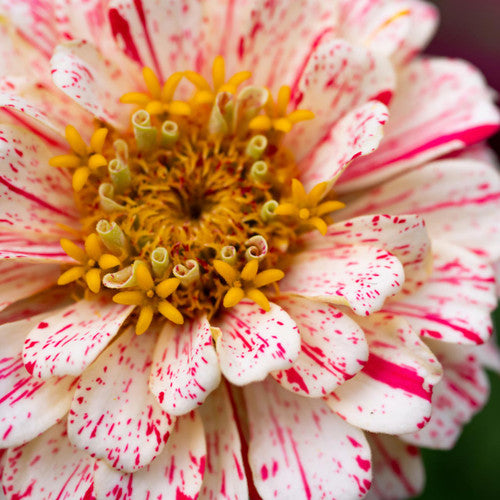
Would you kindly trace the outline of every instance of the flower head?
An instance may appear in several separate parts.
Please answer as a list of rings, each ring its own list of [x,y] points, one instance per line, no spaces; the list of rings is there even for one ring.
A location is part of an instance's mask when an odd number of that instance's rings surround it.
[[[488,315],[496,303],[492,265],[500,256],[499,226],[494,214],[499,205],[500,178],[482,146],[472,146],[497,129],[500,120],[487,89],[475,70],[461,62],[414,57],[431,33],[436,12],[424,2],[366,1],[307,2],[205,3],[125,0],[121,2],[59,5],[56,17],[50,4],[39,7],[29,1],[5,7],[14,25],[2,25],[1,42],[8,47],[0,97],[8,121],[0,126],[0,180],[2,188],[0,234],[2,358],[0,362],[0,434],[4,449],[2,482],[8,498],[55,496],[76,498],[229,497],[358,498],[368,493],[380,498],[413,496],[422,486],[417,445],[449,447],[465,423],[485,400],[482,366],[499,356],[484,345],[492,333]],[[53,85],[41,65],[21,63],[50,57]],[[43,473],[43,454],[50,454],[53,473]],[[466,412],[458,412],[458,398],[468,393]],[[32,70],[35,84],[18,82]]]

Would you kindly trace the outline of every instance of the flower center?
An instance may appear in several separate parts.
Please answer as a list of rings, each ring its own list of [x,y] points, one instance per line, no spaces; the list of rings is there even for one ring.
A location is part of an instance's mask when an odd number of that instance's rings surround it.
[[[58,281],[60,285],[76,284],[87,298],[95,294],[110,294],[115,302],[139,306],[136,333],[144,333],[155,317],[164,317],[177,324],[203,313],[211,318],[222,307],[233,307],[246,296],[268,311],[268,296],[277,291],[277,282],[283,277],[290,256],[298,251],[300,234],[315,228],[324,234],[327,228],[328,214],[344,205],[334,200],[322,201],[328,190],[327,182],[316,185],[308,195],[296,177],[296,167],[292,153],[283,145],[282,138],[299,121],[312,118],[312,113],[301,109],[286,114],[290,96],[289,87],[282,87],[275,102],[266,89],[253,86],[237,89],[250,73],[238,73],[225,82],[224,59],[217,57],[213,66],[213,87],[200,75],[194,72],[174,73],[162,86],[149,67],[142,70],[149,93],[132,92],[121,97],[123,102],[141,106],[132,116],[129,131],[121,133],[106,126],[98,127],[87,146],[73,126],[67,126],[66,136],[72,152],[51,159],[51,165],[72,169],[76,203],[81,215],[81,245],[68,239],[61,240],[64,250],[80,264],[63,272]],[[194,95],[185,100],[173,100],[177,87],[183,77],[195,86]]]

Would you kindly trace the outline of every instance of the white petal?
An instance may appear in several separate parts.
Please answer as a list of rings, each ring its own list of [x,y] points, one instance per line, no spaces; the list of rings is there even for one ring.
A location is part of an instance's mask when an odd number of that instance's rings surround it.
[[[114,468],[128,472],[134,472],[150,463],[161,451],[176,420],[162,410],[147,387],[152,361],[152,353],[157,336],[151,332],[141,337],[136,336],[131,326],[83,373],[79,381],[71,406],[71,413],[68,419],[68,436],[72,443],[96,457],[104,459]]]
[[[244,388],[250,431],[249,460],[252,468],[255,486],[263,498],[272,498],[309,499],[317,497],[343,499],[362,498],[370,487],[371,475],[370,450],[362,431],[353,427],[332,413],[323,401],[303,398],[281,388],[274,381],[268,380],[262,383],[249,385]]]
[[[122,306],[108,302],[104,298],[93,301],[81,300],[71,305],[58,310],[50,315],[28,334],[24,346],[23,357],[26,368],[34,376],[44,379],[56,375],[79,375],[93,361],[112,339],[133,309],[133,306]]]
[[[217,387],[220,380],[220,371],[217,355],[212,343],[211,327],[205,317],[196,320],[188,321],[184,326],[175,326],[167,323],[160,334],[155,348],[150,380],[151,391],[165,411],[173,415],[181,415],[190,411],[202,404],[211,391]]]
[[[227,379],[236,385],[244,385],[254,381],[263,380],[271,371],[290,367],[300,353],[300,338],[297,326],[285,311],[275,304],[271,304],[270,312],[266,312],[254,303],[243,301],[223,314],[217,324],[221,332],[215,334],[216,347],[222,372]]]
[[[349,317],[333,306],[328,304],[295,297],[283,297],[276,301],[280,306],[285,309],[298,326],[301,338],[301,352],[292,367],[271,374],[282,386],[303,396],[316,397],[325,396],[356,374],[363,366],[368,358],[368,346],[361,328]]]

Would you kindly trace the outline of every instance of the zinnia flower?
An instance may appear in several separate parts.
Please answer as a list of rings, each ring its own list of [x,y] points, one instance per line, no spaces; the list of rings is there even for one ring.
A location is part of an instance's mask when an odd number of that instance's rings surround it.
[[[2,57],[0,151],[1,215],[0,220],[1,392],[2,485],[7,498],[359,498],[400,498],[416,494],[424,484],[418,446],[451,447],[463,424],[485,403],[488,389],[482,366],[499,367],[498,353],[488,341],[492,331],[489,314],[496,304],[494,265],[500,257],[500,177],[482,141],[498,129],[499,118],[489,90],[475,69],[460,61],[416,56],[434,31],[437,15],[427,3],[410,0],[265,1],[69,0],[62,2],[2,2],[6,17],[1,26]]]

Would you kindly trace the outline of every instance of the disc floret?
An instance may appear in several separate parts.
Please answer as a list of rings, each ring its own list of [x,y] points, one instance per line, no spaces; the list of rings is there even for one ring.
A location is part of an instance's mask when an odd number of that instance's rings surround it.
[[[286,127],[278,120],[298,121],[312,117],[310,112],[285,113],[291,96],[281,88],[275,105],[267,89],[250,85],[238,91],[238,87],[251,76],[249,72],[240,72],[226,80],[224,60],[219,57],[214,62],[211,86],[204,77],[194,72],[174,73],[163,85],[148,67],[142,72],[148,92],[124,94],[121,101],[139,106],[133,113],[129,130],[123,134],[99,123],[88,147],[73,127],[67,129],[67,137],[72,153],[52,159],[53,166],[74,169],[74,177],[83,166],[88,169],[85,179],[73,183],[76,203],[81,215],[83,249],[77,242],[62,240],[63,249],[80,264],[65,271],[59,279],[60,284],[76,283],[85,293],[109,294],[116,303],[137,306],[136,333],[144,333],[156,318],[164,318],[177,324],[199,315],[214,316],[222,308],[233,307],[246,297],[267,311],[270,307],[269,297],[278,290],[277,282],[284,277],[289,260],[300,248],[300,234],[315,227],[324,234],[328,213],[343,206],[334,200],[322,201],[329,188],[324,182],[307,194],[296,177],[296,168],[292,153],[281,143]],[[175,99],[175,92],[183,77],[195,86],[194,94],[187,100]],[[271,127],[255,127],[259,120],[271,123]]]

